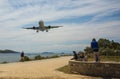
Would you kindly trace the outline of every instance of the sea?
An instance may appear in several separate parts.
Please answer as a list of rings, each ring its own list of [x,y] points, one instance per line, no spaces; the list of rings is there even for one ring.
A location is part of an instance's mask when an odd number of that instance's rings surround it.
[[[17,62],[21,59],[20,54],[21,53],[0,53],[0,63],[7,62],[12,63],[13,62]],[[25,53],[25,56],[27,56],[31,59],[34,59],[35,56],[39,55],[43,57],[47,57],[48,55],[48,57],[56,55],[60,56],[61,55],[70,55],[67,53]]]

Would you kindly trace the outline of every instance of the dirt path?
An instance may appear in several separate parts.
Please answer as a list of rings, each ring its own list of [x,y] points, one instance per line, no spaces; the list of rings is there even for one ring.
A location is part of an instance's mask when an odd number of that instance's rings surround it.
[[[63,66],[68,64],[68,61],[72,58],[70,57],[62,57],[58,58],[51,59],[41,60],[36,61],[22,62],[12,63],[4,64],[0,64],[0,79],[96,79],[95,77],[85,76],[81,75],[65,74],[62,72],[57,71],[56,69]],[[97,78],[97,79],[101,79],[102,78]]]

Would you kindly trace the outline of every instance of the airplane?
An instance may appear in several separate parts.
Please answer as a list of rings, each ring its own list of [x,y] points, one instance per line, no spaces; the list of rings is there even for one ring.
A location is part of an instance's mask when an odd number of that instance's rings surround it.
[[[39,26],[38,27],[32,26],[34,27],[22,28],[25,29],[32,29],[37,31],[35,32],[44,31],[48,32],[49,29],[61,27],[63,26],[49,26],[51,25],[47,26],[44,26],[44,22],[42,20],[40,21],[39,22]]]

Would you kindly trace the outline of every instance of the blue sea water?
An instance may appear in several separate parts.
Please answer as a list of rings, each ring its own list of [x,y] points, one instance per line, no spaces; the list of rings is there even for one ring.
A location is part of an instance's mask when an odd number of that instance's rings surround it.
[[[0,63],[5,62],[17,62],[21,59],[20,54],[21,53],[3,53],[5,54],[1,53],[0,54]],[[25,53],[25,56],[27,56],[31,59],[34,59],[35,56],[40,55],[44,57],[48,56],[61,55],[63,54],[57,53],[49,53],[45,54],[41,53]]]

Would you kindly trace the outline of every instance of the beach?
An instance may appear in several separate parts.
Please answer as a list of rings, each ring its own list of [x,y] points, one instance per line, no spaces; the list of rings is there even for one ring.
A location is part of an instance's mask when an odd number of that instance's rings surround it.
[[[65,56],[67,57],[62,57],[49,59],[39,60],[34,61],[22,62],[17,62],[4,64],[0,64],[0,79],[100,79],[102,78],[87,76],[83,75],[67,74],[64,73],[57,70],[55,69],[57,69],[64,66],[68,64],[69,60],[73,57],[71,56]]]

